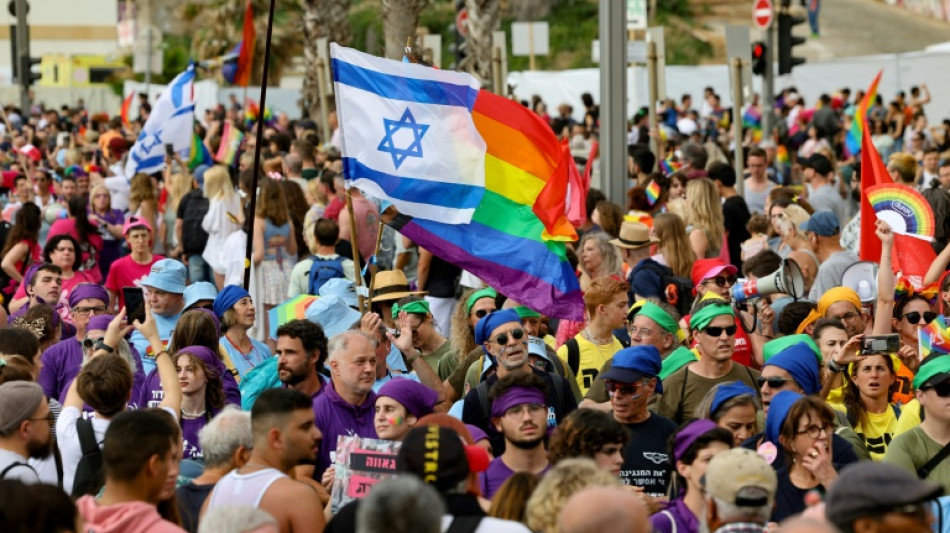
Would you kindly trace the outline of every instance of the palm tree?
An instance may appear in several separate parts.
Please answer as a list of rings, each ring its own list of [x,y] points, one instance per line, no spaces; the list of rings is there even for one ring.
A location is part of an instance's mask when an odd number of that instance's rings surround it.
[[[404,47],[408,38],[414,37],[419,20],[420,13],[428,4],[428,0],[381,0],[385,45],[385,57],[392,59],[398,59],[402,57]]]
[[[348,16],[352,0],[299,0],[302,5],[304,74],[301,104],[303,115],[314,118],[319,116],[321,106],[318,90],[317,64],[318,60],[318,39],[326,38],[331,42],[347,45],[350,40],[350,30]],[[329,78],[329,66],[324,74]]]
[[[492,33],[498,23],[500,15],[500,9],[499,0],[466,0],[465,5],[467,10],[468,48],[467,55],[461,62],[458,70],[468,72],[480,80],[483,86],[490,85],[492,78]]]

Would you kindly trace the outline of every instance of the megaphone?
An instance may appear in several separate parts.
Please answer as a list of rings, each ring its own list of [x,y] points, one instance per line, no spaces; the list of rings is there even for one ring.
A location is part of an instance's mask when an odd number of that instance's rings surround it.
[[[757,279],[738,282],[732,287],[732,298],[734,302],[741,303],[751,299],[765,296],[776,293],[788,294],[795,299],[803,298],[804,294],[804,278],[799,266],[793,259],[784,259],[779,269],[771,274]]]
[[[879,264],[869,261],[860,261],[853,264],[846,269],[842,276],[842,286],[850,288],[857,293],[859,298],[864,305],[870,304],[876,301],[877,293],[877,276],[879,268]]]

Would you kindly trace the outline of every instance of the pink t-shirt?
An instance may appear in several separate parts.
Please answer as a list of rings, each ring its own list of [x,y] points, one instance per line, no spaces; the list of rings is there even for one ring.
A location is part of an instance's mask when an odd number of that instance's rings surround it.
[[[88,237],[88,242],[95,250],[91,259],[89,251],[82,251],[81,263],[83,271],[89,273],[92,277],[94,282],[98,283],[101,282],[101,273],[98,267],[98,253],[103,249],[103,240],[101,235],[97,234],[90,234]],[[51,226],[47,236],[47,240],[55,236],[65,234],[71,236],[79,242],[79,235],[75,225],[75,219],[58,219]]]
[[[132,260],[131,255],[122,257],[114,262],[111,266],[106,280],[105,287],[112,293],[116,295],[119,309],[125,305],[122,287],[140,287],[143,279],[149,274],[152,264],[164,258],[164,256],[153,254],[151,261],[146,264],[140,264]]]

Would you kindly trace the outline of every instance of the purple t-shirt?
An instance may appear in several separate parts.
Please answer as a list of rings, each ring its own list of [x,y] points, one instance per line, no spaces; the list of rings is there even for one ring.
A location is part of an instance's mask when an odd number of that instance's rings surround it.
[[[699,528],[699,521],[682,499],[677,499],[672,501],[662,510],[654,514],[650,518],[651,524],[655,533],[696,533]]]
[[[140,395],[132,398],[137,400],[138,404],[143,407],[158,407],[163,399],[163,391],[157,369],[153,369],[145,379]],[[232,404],[241,407],[241,395],[238,384],[233,376],[225,367],[222,362],[220,370],[222,377],[225,400],[225,404]]]
[[[316,467],[314,473],[315,479],[320,479],[327,468],[332,464],[331,453],[336,451],[338,437],[342,435],[352,435],[368,438],[377,438],[374,421],[376,395],[371,390],[361,405],[353,405],[346,402],[336,391],[331,380],[316,397],[313,405],[316,418],[316,424],[323,436],[321,441]]]
[[[83,360],[82,348],[79,340],[75,337],[63,340],[44,351],[41,357],[43,365],[37,380],[46,395],[64,402],[69,385],[78,374]],[[145,381],[145,377],[141,363],[141,359],[134,347],[130,345],[133,356],[133,382],[131,400],[128,405],[131,409],[137,408]],[[85,411],[91,411],[90,407],[86,406]]]
[[[509,468],[499,456],[492,460],[487,470],[479,475],[478,481],[483,497],[487,499],[491,499],[495,493],[515,472]],[[540,474],[541,477],[550,470],[551,466],[549,463]]]

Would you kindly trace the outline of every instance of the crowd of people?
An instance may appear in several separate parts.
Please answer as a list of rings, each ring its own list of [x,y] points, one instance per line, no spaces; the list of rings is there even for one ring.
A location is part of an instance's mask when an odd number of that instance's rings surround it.
[[[194,127],[209,153],[217,153],[225,124],[249,132],[234,165],[203,165],[169,151],[162,173],[124,175],[127,153],[151,110],[143,96],[138,119],[129,121],[77,107],[3,110],[0,152],[4,190],[0,278],[0,530],[14,532],[521,532],[848,532],[943,531],[941,497],[950,482],[950,342],[922,341],[922,327],[944,324],[949,301],[950,126],[929,127],[925,110],[930,93],[922,86],[870,109],[870,126],[894,183],[922,191],[936,216],[935,260],[920,287],[892,274],[895,231],[882,220],[875,225],[882,252],[876,276],[853,288],[843,274],[858,262],[861,167],[845,138],[861,96],[844,89],[809,106],[793,88],[778,95],[776,133],[764,137],[749,118],[765,113],[756,101],[740,112],[725,111],[710,88],[696,110],[689,95],[661,103],[656,128],[641,109],[629,124],[628,196],[623,207],[592,188],[586,196],[586,220],[567,252],[583,292],[584,321],[548,317],[518,302],[513,287],[493,286],[383,225],[380,201],[345,185],[336,116],[328,117],[334,136],[322,140],[311,120],[248,121],[238,101],[209,110]],[[600,109],[587,94],[582,121],[566,103],[552,118],[540,98],[524,103],[547,122],[584,172],[595,165]],[[746,289],[778,272],[791,274],[794,285],[760,293]],[[747,175],[737,176],[732,156],[737,141],[745,145]],[[253,153],[261,130],[261,172],[255,181]],[[729,121],[744,120],[744,138],[730,138]],[[365,309],[357,286],[370,283]]]

